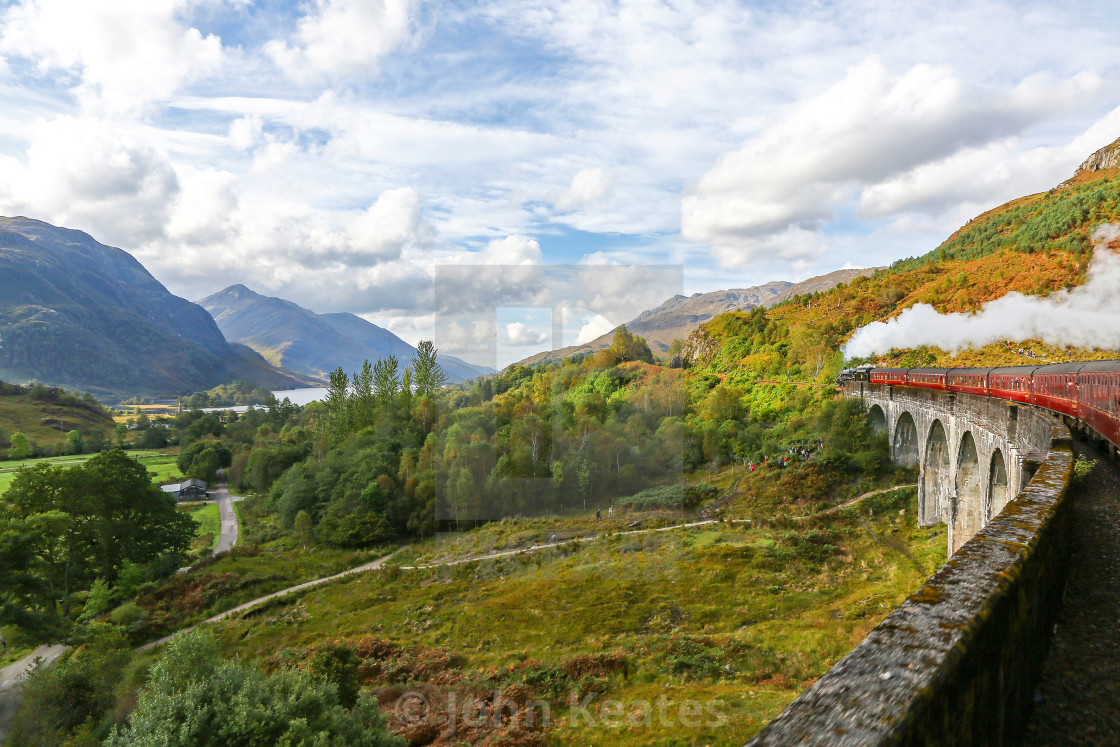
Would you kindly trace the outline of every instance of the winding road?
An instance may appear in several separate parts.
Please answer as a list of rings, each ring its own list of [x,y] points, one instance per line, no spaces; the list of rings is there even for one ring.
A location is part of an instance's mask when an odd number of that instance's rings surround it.
[[[223,473],[221,482],[216,484],[213,493],[219,507],[220,519],[220,534],[218,542],[214,549],[215,554],[230,550],[236,544],[238,537],[238,526],[236,513],[233,507],[233,502],[242,498],[229,493],[227,482]]]

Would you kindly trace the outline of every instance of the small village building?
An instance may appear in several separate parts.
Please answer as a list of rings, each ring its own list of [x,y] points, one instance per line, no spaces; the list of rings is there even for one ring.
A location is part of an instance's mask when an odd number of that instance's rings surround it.
[[[185,482],[161,486],[162,491],[171,495],[178,502],[206,500],[206,491],[207,485],[204,481],[196,479],[190,479]]]

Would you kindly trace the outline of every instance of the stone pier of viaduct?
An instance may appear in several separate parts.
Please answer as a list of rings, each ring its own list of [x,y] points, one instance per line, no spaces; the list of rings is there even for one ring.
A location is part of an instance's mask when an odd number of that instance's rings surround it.
[[[1003,509],[1030,480],[1049,449],[1054,416],[1036,408],[989,397],[852,381],[844,388],[848,397],[860,397],[867,403],[873,423],[888,436],[893,462],[920,468],[918,521],[925,526],[943,522],[948,526],[949,554],[955,552]]]

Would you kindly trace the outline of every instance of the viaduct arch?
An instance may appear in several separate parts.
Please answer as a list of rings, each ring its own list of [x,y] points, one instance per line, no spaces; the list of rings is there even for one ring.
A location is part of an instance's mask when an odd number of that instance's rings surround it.
[[[920,469],[918,519],[923,526],[944,522],[948,528],[948,548],[951,555],[1003,510],[1030,480],[1049,449],[1053,418],[1042,410],[993,398],[932,390],[849,381],[844,390],[848,396],[861,398],[868,404],[870,421],[876,430],[887,434],[893,462]]]

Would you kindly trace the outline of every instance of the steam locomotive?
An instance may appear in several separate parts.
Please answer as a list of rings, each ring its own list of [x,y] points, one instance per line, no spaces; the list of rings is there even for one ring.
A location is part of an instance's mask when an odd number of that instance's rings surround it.
[[[1120,448],[1120,360],[1110,360],[1035,366],[1022,366],[991,368],[877,368],[866,366],[844,369],[837,378],[840,384],[855,381],[983,395],[1034,405],[1079,419]]]

